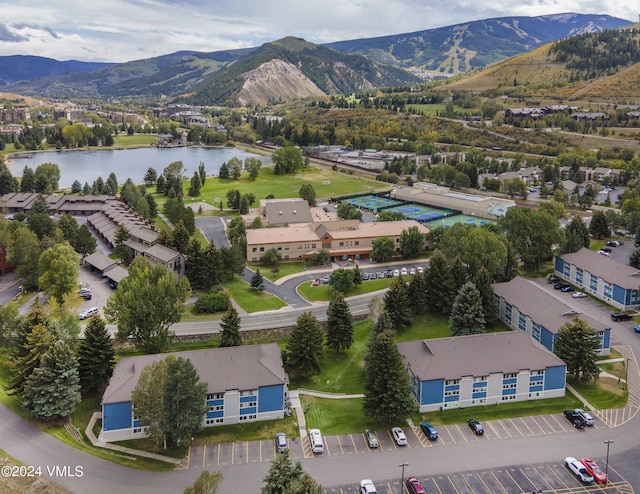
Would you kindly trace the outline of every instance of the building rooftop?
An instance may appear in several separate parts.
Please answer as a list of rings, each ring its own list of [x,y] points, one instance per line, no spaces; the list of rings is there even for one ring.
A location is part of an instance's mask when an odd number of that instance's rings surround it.
[[[114,369],[113,374],[102,398],[102,404],[125,402],[130,401],[132,393],[145,366],[164,359],[169,355],[190,360],[198,373],[201,382],[207,383],[207,393],[222,393],[232,390],[249,390],[264,386],[287,384],[287,377],[283,367],[281,352],[276,343],[270,344],[252,345],[163,354],[155,354],[121,358]]]
[[[473,376],[487,376],[494,373],[516,373],[522,370],[540,370],[550,367],[566,365],[562,360],[535,341],[526,332],[516,331],[500,332],[438,339],[403,342],[397,344],[397,349],[413,374],[422,381],[437,379],[450,380]]]
[[[269,225],[279,225],[301,223],[309,223],[313,221],[309,205],[306,200],[299,198],[291,198],[287,199],[271,199],[265,200],[265,215]]]
[[[604,324],[588,315],[581,313],[580,310],[570,305],[572,299],[569,295],[562,293],[566,302],[549,293],[533,282],[521,277],[516,277],[508,282],[493,284],[494,293],[513,306],[517,307],[520,313],[527,315],[537,324],[541,325],[554,334],[566,323],[572,321],[576,316],[585,321],[589,326],[597,331],[603,331],[611,327]]]
[[[637,290],[640,285],[640,270],[614,260],[610,257],[606,257],[599,254],[586,248],[582,248],[577,252],[557,256],[566,262],[574,265],[606,281],[617,285],[625,289]]]

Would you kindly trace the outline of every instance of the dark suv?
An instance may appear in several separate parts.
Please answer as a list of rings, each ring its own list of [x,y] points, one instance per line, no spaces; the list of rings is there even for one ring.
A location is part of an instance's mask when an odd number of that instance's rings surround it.
[[[568,421],[572,423],[577,429],[584,429],[585,425],[584,420],[581,415],[574,410],[564,410],[564,414]]]
[[[612,313],[611,315],[611,319],[615,321],[625,321],[632,320],[633,316],[631,314],[621,313]]]

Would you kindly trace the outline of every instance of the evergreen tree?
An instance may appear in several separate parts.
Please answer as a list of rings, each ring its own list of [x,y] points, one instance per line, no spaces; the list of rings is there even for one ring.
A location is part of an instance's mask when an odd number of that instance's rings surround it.
[[[115,173],[111,172],[107,180],[103,189],[106,194],[115,196],[118,192],[118,182]]]
[[[637,269],[640,269],[640,247],[634,250],[630,257],[629,261],[629,265]]]
[[[115,364],[115,350],[111,341],[109,332],[107,331],[105,321],[99,317],[92,317],[89,321],[84,332],[84,337],[80,340],[77,353],[78,361],[78,367],[80,383],[83,393],[88,394],[99,390],[108,383],[112,375]]]
[[[246,194],[242,195],[239,206],[238,210],[239,214],[244,215],[248,214],[249,212],[249,204],[248,199]]]
[[[201,185],[200,176],[198,172],[194,172],[194,174],[191,180],[189,189],[188,194],[191,197],[196,197],[200,196]]]
[[[229,179],[230,175],[229,167],[228,166],[226,162],[223,162],[223,163],[220,167],[218,175],[219,179]]]
[[[41,358],[49,348],[52,342],[52,337],[46,325],[46,319],[40,320],[40,313],[34,313],[30,318],[29,316],[17,340],[21,343],[21,347],[15,347],[13,353],[14,368],[11,374],[9,385],[7,389],[8,394],[13,394],[22,395],[26,384],[29,378],[40,364]],[[31,326],[31,321],[37,323]]]
[[[411,384],[409,374],[397,349],[392,332],[387,330],[377,335],[370,346],[365,358],[364,373],[365,379],[364,388],[363,411],[366,416],[373,418],[381,418],[389,423],[407,417],[414,407],[411,391]]]
[[[565,232],[568,242],[570,234],[574,234],[577,238],[577,245],[579,245],[579,248],[565,252],[574,252],[578,251],[582,247],[589,248],[590,244],[590,234],[588,228],[580,216],[575,216],[572,220],[567,226]]]
[[[290,368],[303,377],[308,377],[312,375],[320,373],[320,366],[323,356],[323,334],[316,318],[311,312],[305,312],[297,318],[296,324],[292,327],[287,344],[287,363]]]
[[[356,288],[363,283],[362,274],[363,274],[358,265],[356,265],[353,270],[353,281],[352,279],[353,284]]]
[[[250,286],[256,289],[260,290],[261,285],[262,286],[262,290],[264,290],[264,278],[259,269],[257,269],[250,281]]]
[[[349,305],[345,300],[343,295],[340,291],[330,302],[327,311],[327,326],[326,343],[327,347],[337,352],[350,348],[354,341],[353,335],[354,327]]]
[[[307,201],[310,207],[316,207],[316,194],[315,190],[311,184],[305,183],[300,187],[299,192],[299,197]]]
[[[153,168],[149,167],[145,174],[143,178],[143,183],[144,183],[146,187],[150,187],[154,185],[157,181],[158,177],[157,171]]]
[[[430,260],[429,267],[425,273],[427,302],[430,309],[445,314],[449,314],[452,306],[455,295],[455,281],[451,272],[449,264],[444,256],[440,251],[436,251]]]
[[[82,191],[82,187],[81,183],[77,180],[73,180],[75,181],[72,183],[71,191],[73,194],[77,194],[81,192]]]
[[[171,442],[177,446],[183,446],[190,443],[192,438],[202,427],[203,418],[207,410],[206,402],[207,390],[207,384],[201,382],[196,369],[189,359],[179,357],[168,362],[166,384],[164,390],[164,407],[166,411],[166,429],[167,435]]]
[[[301,463],[297,461],[294,467],[289,455],[289,451],[285,450],[275,456],[268,473],[263,480],[265,484],[260,492],[263,494],[284,494],[290,492],[291,484],[303,474]]]
[[[474,283],[481,295],[483,312],[486,325],[492,325],[498,318],[498,311],[495,299],[495,294],[491,285],[491,281],[489,271],[483,267],[479,270],[474,279]]]
[[[429,309],[426,290],[427,288],[426,279],[423,273],[418,272],[413,277],[409,284],[408,289],[409,300],[411,309],[414,314],[424,314]]]
[[[589,228],[589,232],[598,239],[607,238],[611,236],[611,230],[607,216],[601,211],[596,211],[593,215],[590,224]]]
[[[126,262],[128,261],[128,249],[124,243],[130,238],[130,234],[127,229],[123,225],[119,225],[116,230],[114,238],[114,242],[115,246],[113,251],[113,255],[118,258]]]
[[[26,193],[34,191],[35,185],[35,179],[34,172],[29,166],[25,165],[20,183],[20,192]]]
[[[156,192],[161,194],[165,194],[167,191],[166,179],[165,178],[163,174],[159,175],[156,181]]]
[[[482,297],[473,282],[469,281],[462,286],[454,301],[449,320],[452,336],[458,336],[484,333],[485,325],[484,313],[482,305]]]
[[[408,327],[411,323],[411,308],[407,291],[407,287],[404,281],[400,278],[393,281],[390,287],[384,295],[384,303],[385,309],[391,319],[394,330],[399,331]]]
[[[186,252],[190,239],[190,234],[182,219],[180,219],[175,226],[172,235],[172,244],[173,248],[182,254]]]
[[[241,323],[241,319],[238,313],[234,307],[230,306],[228,310],[222,318],[220,325],[221,330],[219,347],[223,347],[242,346],[242,337],[240,331]]]
[[[461,256],[455,256],[450,263],[451,273],[453,277],[454,283],[454,293],[457,293],[464,284],[468,281],[469,277],[469,271],[467,267],[462,260]]]
[[[42,356],[39,366],[34,371],[27,379],[22,395],[23,399],[23,406],[40,418],[49,419],[63,418],[69,416],[81,401],[80,386],[78,372],[78,364],[70,344],[63,339],[57,339]]]
[[[597,378],[600,372],[600,368],[597,364],[598,353],[600,346],[600,341],[594,329],[588,326],[586,322],[576,316],[573,321],[565,323],[560,329],[554,342],[554,353],[567,364],[567,374],[573,374],[575,380],[586,382]]]
[[[82,194],[85,195],[90,195],[91,193],[91,188],[87,182],[86,181],[82,189]]]

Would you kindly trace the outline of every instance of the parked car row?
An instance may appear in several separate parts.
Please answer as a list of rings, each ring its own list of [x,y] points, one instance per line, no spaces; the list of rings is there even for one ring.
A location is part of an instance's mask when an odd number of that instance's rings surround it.
[[[593,460],[589,458],[583,458],[579,461],[575,458],[571,457],[567,457],[564,461],[565,466],[582,482],[586,484],[595,482],[598,483],[607,483],[607,478],[606,473],[602,471],[598,464]]]
[[[565,417],[573,425],[578,429],[583,429],[587,426],[593,426],[595,422],[593,416],[589,413],[581,409],[577,409],[571,410],[570,409],[563,412]]]
[[[416,267],[403,267],[399,269],[387,269],[386,271],[370,272],[363,272],[361,276],[363,281],[397,277],[402,276],[413,276],[419,273],[422,274],[425,269],[421,266]],[[325,275],[324,277],[315,279],[312,283],[312,286],[319,286],[323,284],[325,285],[329,283],[329,275]]]

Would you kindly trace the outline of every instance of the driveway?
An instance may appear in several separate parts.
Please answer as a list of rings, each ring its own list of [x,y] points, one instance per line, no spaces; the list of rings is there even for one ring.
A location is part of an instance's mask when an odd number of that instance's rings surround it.
[[[229,248],[230,245],[226,235],[226,218],[223,218],[215,216],[204,216],[200,217],[196,217],[195,222],[196,226],[202,231],[207,240],[213,241],[215,246],[219,249],[223,247]]]

